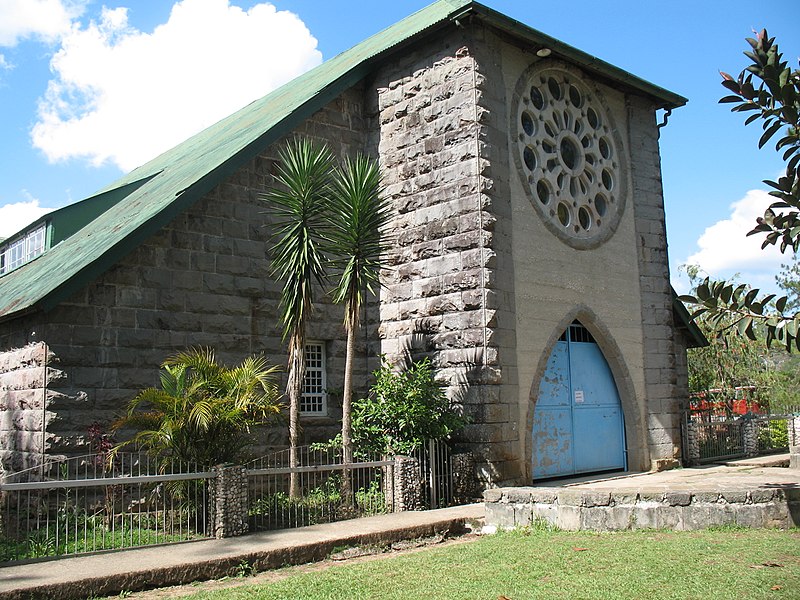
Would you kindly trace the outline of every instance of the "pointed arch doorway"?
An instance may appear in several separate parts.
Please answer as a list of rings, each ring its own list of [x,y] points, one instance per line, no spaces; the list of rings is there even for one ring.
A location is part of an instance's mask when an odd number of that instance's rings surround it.
[[[534,413],[532,437],[532,478],[538,479],[604,471],[626,470],[626,462],[624,420],[620,398],[614,379],[605,357],[589,331],[576,320],[567,329],[554,346],[539,386],[539,391]]]

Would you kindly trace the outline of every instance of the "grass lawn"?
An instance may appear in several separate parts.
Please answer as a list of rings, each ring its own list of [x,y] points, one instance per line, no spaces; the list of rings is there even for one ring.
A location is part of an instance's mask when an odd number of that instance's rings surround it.
[[[372,561],[332,566],[322,571],[293,573],[297,568],[286,568],[287,577],[270,583],[246,585],[193,595],[193,599],[299,599],[308,600],[355,599],[496,600],[503,597],[513,600],[540,598],[597,599],[713,599],[800,598],[800,530],[769,530],[720,529],[695,532],[654,531],[602,533],[532,530],[489,535],[470,543],[455,544]]]

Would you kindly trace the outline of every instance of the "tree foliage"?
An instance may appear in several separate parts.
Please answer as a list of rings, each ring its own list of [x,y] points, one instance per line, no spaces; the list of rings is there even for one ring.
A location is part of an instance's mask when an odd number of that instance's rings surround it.
[[[800,248],[800,178],[797,171],[800,166],[800,71],[790,68],[774,40],[763,29],[756,37],[746,39],[752,50],[744,52],[752,63],[735,78],[723,72],[722,85],[733,94],[721,98],[720,102],[734,104],[731,111],[749,113],[745,125],[760,122],[763,132],[759,140],[759,149],[764,147],[779,134],[775,147],[786,163],[786,173],[776,181],[765,180],[775,201],[770,204],[748,235],[766,234],[761,247],[778,244],[782,252],[791,249],[795,252]],[[696,288],[696,293],[680,297],[683,301],[694,307],[692,317],[695,321],[702,316],[706,322],[724,332],[731,332],[754,341],[761,335],[768,346],[774,342],[782,344],[787,351],[800,348],[800,314],[789,296],[777,297],[773,293],[759,298],[759,290],[746,285],[706,279]]]
[[[800,312],[791,312],[787,307],[789,298],[785,296],[776,299],[776,294],[770,294],[760,297],[760,290],[743,283],[737,284],[723,280],[715,282],[706,277],[697,287],[695,294],[679,296],[681,300],[695,307],[692,313],[692,318],[696,323],[700,317],[719,335],[726,335],[730,333],[755,341],[762,335],[767,347],[776,341],[790,352],[794,349],[800,350]]]
[[[408,454],[421,446],[426,440],[447,438],[463,427],[465,421],[457,409],[447,398],[443,390],[434,379],[433,367],[429,359],[425,358],[412,364],[405,372],[395,372],[386,360],[375,374],[376,380],[368,397],[355,402],[353,409],[353,437],[355,445],[360,451],[379,454]]]
[[[720,103],[733,103],[732,112],[752,112],[745,121],[746,125],[760,121],[763,131],[758,144],[761,149],[777,134],[781,134],[775,145],[776,151],[781,152],[783,160],[787,163],[785,175],[776,182],[768,180],[763,181],[772,188],[770,195],[778,199],[766,209],[763,217],[758,219],[757,226],[748,234],[767,233],[761,248],[779,243],[782,252],[787,248],[800,249],[800,179],[797,174],[800,163],[800,71],[791,69],[780,51],[774,39],[769,37],[765,29],[754,38],[746,38],[752,50],[744,53],[752,62],[736,79],[722,71],[722,85],[733,93],[720,99]]]
[[[800,372],[798,360],[782,352],[767,348],[757,330],[752,331],[758,338],[750,339],[746,334],[740,335],[735,323],[735,317],[724,313],[702,313],[696,317],[695,322],[709,340],[709,346],[690,349],[688,353],[689,392],[705,392],[711,390],[721,390],[723,397],[732,395],[736,387],[755,387],[755,393],[748,391],[748,397],[758,400],[763,406],[768,405],[773,412],[790,411],[800,403]],[[693,285],[693,293],[697,293],[697,288],[706,282],[699,277],[699,268],[695,266],[685,266],[686,271]],[[734,281],[727,284],[735,288],[742,285]]]
[[[302,353],[305,343],[305,331],[313,306],[315,285],[322,288],[330,281],[329,267],[333,266],[338,276],[332,291],[334,303],[345,303],[345,327],[347,331],[347,348],[343,396],[342,436],[346,463],[352,459],[351,420],[352,375],[356,332],[359,326],[359,314],[366,291],[373,292],[379,284],[380,260],[384,250],[382,235],[390,216],[390,205],[384,197],[378,164],[368,157],[345,158],[341,167],[337,166],[328,147],[300,139],[291,144],[281,152],[276,185],[264,198],[276,212],[272,251],[274,273],[284,285],[281,297],[281,320],[284,326],[284,337],[289,337],[289,382],[287,389],[290,400],[290,447],[295,448],[298,435],[298,407],[305,367]]]
[[[724,313],[712,316],[707,313],[700,313],[695,317],[695,322],[709,341],[708,346],[690,349],[688,355],[689,392],[702,392],[713,389],[731,390],[740,386],[754,386],[763,388],[771,384],[770,361],[766,360],[768,353],[761,340],[752,340],[744,336],[739,336],[731,325],[731,316]],[[692,293],[697,294],[697,288],[705,282],[700,276],[700,267],[693,265],[685,265],[680,268],[685,269],[692,284]],[[730,284],[737,287],[736,281]]]
[[[800,309],[800,254],[795,253],[789,262],[781,265],[781,271],[776,277],[776,282],[779,288],[786,292],[788,300],[786,306],[787,310],[796,310]]]
[[[269,366],[263,356],[250,356],[234,368],[218,363],[212,349],[195,348],[177,354],[166,359],[162,365],[160,388],[149,388],[142,391],[129,403],[126,414],[114,424],[114,429],[130,428],[137,432],[132,439],[114,447],[117,451],[130,444],[138,446],[159,457],[195,462],[203,468],[226,462],[235,462],[243,458],[253,439],[248,434],[252,426],[267,422],[280,413],[279,395],[275,381],[276,366]]]

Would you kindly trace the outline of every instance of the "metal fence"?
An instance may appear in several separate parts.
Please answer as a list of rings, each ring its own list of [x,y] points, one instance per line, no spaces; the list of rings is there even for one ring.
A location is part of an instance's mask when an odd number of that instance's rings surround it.
[[[443,508],[452,505],[454,501],[453,488],[453,473],[451,461],[451,450],[446,443],[436,440],[430,440],[417,449],[412,456],[418,460],[420,465],[421,479],[423,486],[423,499],[425,507],[429,509]]]
[[[249,526],[251,531],[299,527],[389,512],[395,507],[392,482],[394,461],[377,457],[362,456],[358,462],[343,464],[341,449],[322,450],[307,446],[298,448],[298,466],[290,469],[290,450],[279,451],[258,459],[247,464],[249,510]],[[297,490],[293,496],[290,492],[290,476],[293,471],[297,476]]]
[[[198,470],[194,465],[168,460],[155,460],[145,454],[118,453],[111,462],[106,455],[89,455],[50,461],[44,465],[9,475],[0,485],[0,562],[47,556],[65,555],[205,538],[211,534],[208,506],[208,481],[215,474]]]
[[[0,484],[0,562],[101,551],[208,538],[218,534],[215,512],[224,513],[214,486],[227,485],[220,476],[224,469],[202,470],[193,465],[165,459],[155,459],[143,453],[117,453],[111,461],[107,455],[90,455],[54,460],[41,466],[9,475]],[[247,524],[250,531],[298,527],[395,511],[399,487],[408,483],[395,481],[395,459],[360,455],[357,462],[343,463],[341,449],[322,450],[311,447],[298,448],[298,466],[291,468],[289,450],[272,453],[240,467],[247,476]],[[424,508],[438,508],[454,504],[454,477],[450,450],[444,442],[427,442],[413,454],[420,469],[414,490],[420,482]],[[292,473],[297,483],[296,494],[289,493]]]
[[[789,445],[800,444],[800,422],[794,414],[756,414],[750,413],[734,418],[717,415],[686,413],[683,420],[684,460],[687,464],[706,463],[784,451],[788,451]]]
[[[699,423],[698,439],[700,450],[700,463],[723,459],[732,459],[746,456],[745,450],[742,423],[742,420],[727,420],[718,422]]]

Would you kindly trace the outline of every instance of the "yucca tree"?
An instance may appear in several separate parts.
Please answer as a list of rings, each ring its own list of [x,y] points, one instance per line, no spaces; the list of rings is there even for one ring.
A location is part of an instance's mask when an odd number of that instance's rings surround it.
[[[305,371],[304,349],[306,338],[306,325],[310,318],[313,307],[315,284],[323,287],[325,278],[326,248],[330,226],[328,215],[331,199],[331,178],[333,159],[327,147],[315,144],[305,139],[298,139],[288,145],[280,154],[275,186],[267,192],[264,199],[272,209],[274,231],[271,244],[272,272],[283,287],[280,298],[280,320],[283,326],[283,340],[288,339],[288,375],[290,466],[297,467],[299,405]],[[297,496],[297,477],[292,473],[290,480],[290,496]]]
[[[276,366],[269,366],[264,356],[251,356],[233,368],[218,363],[212,349],[195,348],[171,356],[162,363],[161,387],[142,390],[129,404],[126,414],[114,424],[114,429],[129,428],[138,431],[131,440],[117,446],[115,452],[130,444],[134,444],[164,459],[173,458],[197,463],[201,468],[227,462],[237,462],[243,458],[251,442],[248,433],[251,427],[268,421],[280,413],[279,394],[275,379]]]
[[[351,462],[353,457],[351,404],[352,396],[352,377],[356,334],[360,325],[360,311],[364,301],[364,292],[374,293],[380,283],[381,257],[384,251],[383,234],[390,217],[390,203],[384,196],[378,163],[362,154],[353,159],[347,158],[335,174],[331,222],[333,226],[331,236],[332,250],[341,262],[341,277],[334,291],[334,301],[345,305],[344,323],[347,333],[347,344],[342,409],[342,441],[344,462]]]

